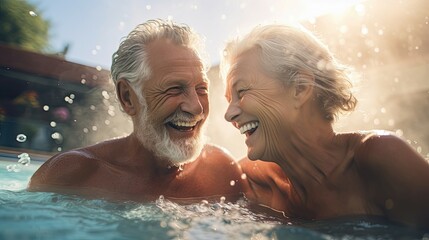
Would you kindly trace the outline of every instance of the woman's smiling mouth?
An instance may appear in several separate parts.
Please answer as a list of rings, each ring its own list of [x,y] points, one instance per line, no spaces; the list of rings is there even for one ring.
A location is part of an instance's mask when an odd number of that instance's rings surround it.
[[[239,128],[241,134],[247,134],[245,135],[249,136],[255,132],[255,131],[258,127],[259,126],[259,122],[255,121],[256,122],[252,122],[245,124]]]

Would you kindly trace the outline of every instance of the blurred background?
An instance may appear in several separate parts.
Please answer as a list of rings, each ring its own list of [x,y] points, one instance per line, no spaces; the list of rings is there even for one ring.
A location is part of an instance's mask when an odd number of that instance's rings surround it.
[[[139,23],[155,18],[169,18],[189,25],[205,38],[205,44],[212,67],[209,73],[211,81],[210,97],[211,111],[209,120],[208,135],[211,142],[227,149],[237,158],[245,156],[247,149],[244,143],[244,137],[223,118],[227,104],[224,98],[224,85],[220,79],[218,65],[224,42],[238,34],[244,34],[257,24],[277,22],[286,23],[300,23],[321,38],[341,61],[355,69],[358,80],[355,84],[358,107],[354,113],[339,118],[335,125],[337,131],[384,129],[394,132],[409,142],[411,146],[427,158],[429,149],[429,2],[425,0],[369,0],[365,1],[341,0],[264,0],[226,0],[212,1],[204,0],[152,1],[130,0],[115,1],[97,0],[88,1],[82,0],[0,0],[0,150],[26,150],[50,155],[70,149],[129,134],[132,128],[130,121],[119,109],[113,87],[109,79],[109,71],[112,53],[117,49],[121,39]]]

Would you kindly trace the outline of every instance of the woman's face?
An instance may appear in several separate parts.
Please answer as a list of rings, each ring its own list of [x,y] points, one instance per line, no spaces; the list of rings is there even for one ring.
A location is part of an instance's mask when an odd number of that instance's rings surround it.
[[[231,68],[227,76],[226,97],[229,104],[228,108],[225,114],[225,119],[230,122],[246,136],[246,144],[248,148],[248,158],[254,160],[258,159],[271,161],[278,156],[278,150],[284,143],[284,138],[287,137],[288,129],[295,115],[293,105],[293,93],[279,80],[269,76],[262,70],[258,55],[256,50],[251,50],[242,54],[231,63]]]

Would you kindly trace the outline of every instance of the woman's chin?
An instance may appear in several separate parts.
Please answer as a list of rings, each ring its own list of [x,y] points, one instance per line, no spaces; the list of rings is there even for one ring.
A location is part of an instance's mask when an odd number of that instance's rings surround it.
[[[259,160],[260,158],[259,154],[258,154],[252,149],[248,148],[248,150],[247,155],[248,159],[253,160]]]

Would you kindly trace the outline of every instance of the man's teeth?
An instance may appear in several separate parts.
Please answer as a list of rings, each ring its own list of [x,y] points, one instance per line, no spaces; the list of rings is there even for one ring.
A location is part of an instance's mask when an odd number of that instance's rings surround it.
[[[173,124],[180,127],[194,127],[197,123],[196,121],[190,122],[179,121],[177,122],[172,122],[172,124]]]
[[[243,134],[248,131],[251,130],[256,129],[258,127],[259,123],[257,122],[253,122],[251,123],[246,124],[242,126],[241,126],[239,130],[240,130],[241,134]]]

